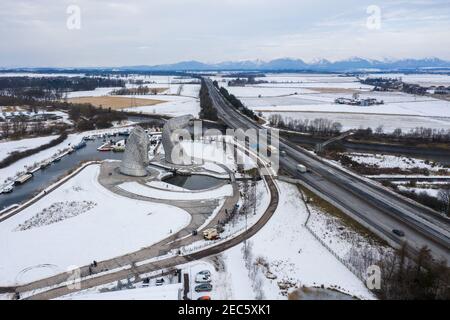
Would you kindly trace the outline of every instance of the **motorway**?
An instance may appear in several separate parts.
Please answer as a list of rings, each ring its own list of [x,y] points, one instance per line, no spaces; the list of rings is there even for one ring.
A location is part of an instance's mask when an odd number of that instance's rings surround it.
[[[402,197],[373,182],[352,173],[339,168],[327,162],[313,154],[280,137],[279,146],[280,150],[286,152],[286,156],[280,157],[280,167],[294,177],[301,180],[307,188],[322,197],[365,226],[393,246],[398,247],[404,242],[408,242],[410,254],[415,255],[421,247],[427,246],[436,259],[450,260],[450,220],[423,206]],[[219,118],[228,126],[234,129],[265,129],[258,124],[237,111],[220,93],[209,78],[204,78],[208,91]],[[298,163],[305,165],[309,171],[303,174],[297,172]],[[405,233],[405,237],[398,237],[391,231],[395,229],[401,230]]]

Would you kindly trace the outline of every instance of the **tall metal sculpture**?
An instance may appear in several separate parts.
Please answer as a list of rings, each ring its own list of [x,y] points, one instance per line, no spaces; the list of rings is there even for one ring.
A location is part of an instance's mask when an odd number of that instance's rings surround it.
[[[167,121],[163,128],[162,139],[162,143],[164,148],[165,154],[165,158],[166,162],[173,164],[180,165],[192,165],[192,160],[185,152],[180,143],[180,139],[181,140],[188,135],[190,140],[190,136],[188,132],[185,128],[189,126],[192,122],[194,118],[192,115],[183,115],[185,116],[176,117],[171,119]]]
[[[149,162],[148,152],[149,148],[149,139],[147,134],[141,126],[136,126],[132,131],[129,136],[127,140],[125,151],[122,162],[121,161],[120,172],[126,175],[140,177],[148,175],[146,168]]]

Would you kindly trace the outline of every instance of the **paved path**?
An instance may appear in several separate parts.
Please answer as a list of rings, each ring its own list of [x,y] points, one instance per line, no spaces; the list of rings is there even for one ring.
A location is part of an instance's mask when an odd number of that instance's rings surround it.
[[[96,267],[84,266],[80,268],[81,273],[81,277],[86,277],[92,274],[100,273],[132,265],[138,262],[167,254],[170,250],[189,244],[202,239],[201,235],[201,231],[207,228],[214,227],[220,220],[224,220],[226,216],[226,211],[231,212],[239,199],[239,190],[233,173],[225,167],[230,175],[230,179],[233,187],[233,196],[225,198],[224,204],[212,220],[204,227],[200,231],[199,229],[205,222],[219,204],[219,199],[196,201],[188,201],[184,200],[176,201],[171,201],[149,198],[129,193],[117,187],[118,180],[114,180],[114,175],[110,176],[109,174],[118,164],[114,162],[106,162],[102,164],[99,182],[106,188],[120,195],[143,201],[167,203],[171,205],[177,206],[191,213],[192,219],[190,223],[187,227],[171,236],[157,243],[134,252],[103,261],[99,261]],[[57,275],[15,287],[0,288],[0,291],[8,292],[12,291],[22,293],[60,284],[66,281],[69,277],[69,273],[62,273]],[[194,230],[199,230],[197,237],[191,234]],[[123,270],[122,272],[130,273],[130,270]],[[121,271],[116,274],[121,275]],[[110,278],[105,276],[106,279]]]
[[[132,270],[121,270],[113,273],[95,277],[95,278],[80,281],[80,288],[71,290],[66,286],[60,286],[34,295],[28,298],[30,299],[45,300],[52,299],[75,292],[125,279],[130,275],[143,274],[151,272],[174,267],[192,261],[201,259],[224,251],[240,243],[256,234],[270,219],[273,215],[279,203],[279,193],[275,182],[273,176],[264,176],[270,192],[271,199],[268,207],[259,221],[244,232],[237,236],[231,239],[199,251],[195,253],[183,256],[175,256],[162,260],[144,264],[139,266],[135,266]],[[66,274],[64,279],[60,283],[67,279],[68,275]],[[176,246],[182,246],[181,242]],[[21,288],[17,288],[20,293]]]
[[[69,278],[70,274],[66,273],[38,281],[31,284],[15,288],[16,292],[24,292],[54,286],[52,289],[34,294],[28,299],[38,299],[42,300],[53,299],[64,295],[120,280],[128,278],[127,277],[173,267],[187,262],[196,260],[219,253],[234,246],[251,237],[255,234],[267,223],[274,213],[278,205],[279,200],[279,196],[277,187],[272,176],[264,176],[270,192],[271,199],[268,207],[259,221],[244,232],[233,238],[189,255],[181,256],[176,256],[161,260],[143,264],[138,266],[134,265],[132,270],[128,269],[121,270],[91,278],[81,280],[79,289],[70,289],[64,285],[58,285],[65,282]],[[137,261],[142,261],[154,257],[160,256],[172,248],[178,248],[201,239],[201,235],[180,239],[174,236],[164,240],[153,246],[124,256],[119,258],[108,260],[108,263],[116,263],[117,266],[128,266],[132,265]],[[239,191],[235,183],[233,185],[234,193],[232,198],[228,198],[220,213],[204,228],[208,228],[216,225],[218,220],[222,220],[225,216],[225,210],[228,206],[233,207],[237,202],[239,198]],[[82,269],[82,277],[88,276],[88,266]],[[100,262],[97,268],[102,269],[106,264],[106,262]],[[266,165],[258,161],[258,167],[262,167]]]

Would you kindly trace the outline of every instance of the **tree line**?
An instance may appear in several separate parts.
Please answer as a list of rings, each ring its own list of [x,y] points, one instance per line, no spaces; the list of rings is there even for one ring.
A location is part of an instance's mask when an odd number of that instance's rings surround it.
[[[125,81],[118,79],[112,79],[97,77],[0,77],[0,96],[21,98],[27,101],[32,100],[42,100],[46,101],[63,99],[65,93],[71,91],[88,91],[93,90],[99,87],[125,87]]]
[[[220,87],[220,92],[231,105],[236,109],[248,117],[258,122],[259,118],[252,110],[248,108],[234,95],[229,93],[227,89],[223,87]]]
[[[217,121],[218,119],[217,112],[213,105],[212,101],[209,94],[208,89],[206,85],[205,80],[202,79],[201,86],[199,94],[200,100],[200,107],[201,109],[199,114],[200,118],[209,120],[213,121]]]
[[[396,128],[393,132],[385,132],[382,124],[373,130],[372,128],[360,129],[354,134],[352,138],[357,139],[365,139],[373,137],[382,137],[387,140],[403,140],[403,141],[407,139],[411,140],[426,141],[440,143],[446,143],[450,142],[450,129],[442,129],[422,127],[418,127],[412,128],[407,131],[400,128]]]
[[[161,89],[162,88],[151,88],[147,86],[143,86],[141,85],[135,88],[125,88],[117,89],[111,92],[112,95],[147,95],[151,94],[153,95],[157,95]]]
[[[300,132],[304,133],[308,133],[315,134],[323,136],[332,136],[338,134],[342,131],[342,124],[325,118],[317,118],[312,120],[308,119],[294,119],[290,117],[286,118],[279,114],[273,114],[269,116],[269,122],[271,126],[276,128]]]

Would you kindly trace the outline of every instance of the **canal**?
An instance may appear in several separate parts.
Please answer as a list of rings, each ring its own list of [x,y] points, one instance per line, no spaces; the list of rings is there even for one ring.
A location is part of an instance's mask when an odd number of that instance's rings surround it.
[[[96,149],[105,142],[101,137],[97,139],[92,141],[86,141],[87,144],[85,148],[80,149],[62,158],[61,161],[53,163],[43,170],[39,170],[33,174],[33,178],[22,185],[15,186],[13,192],[8,194],[0,194],[0,210],[1,210],[14,204],[19,204],[28,200],[45,188],[58,181],[58,179],[67,174],[67,172],[76,168],[83,162],[88,161],[111,159],[121,160],[123,153],[105,152],[100,152]],[[117,141],[124,137],[113,137],[111,138],[107,138]]]

